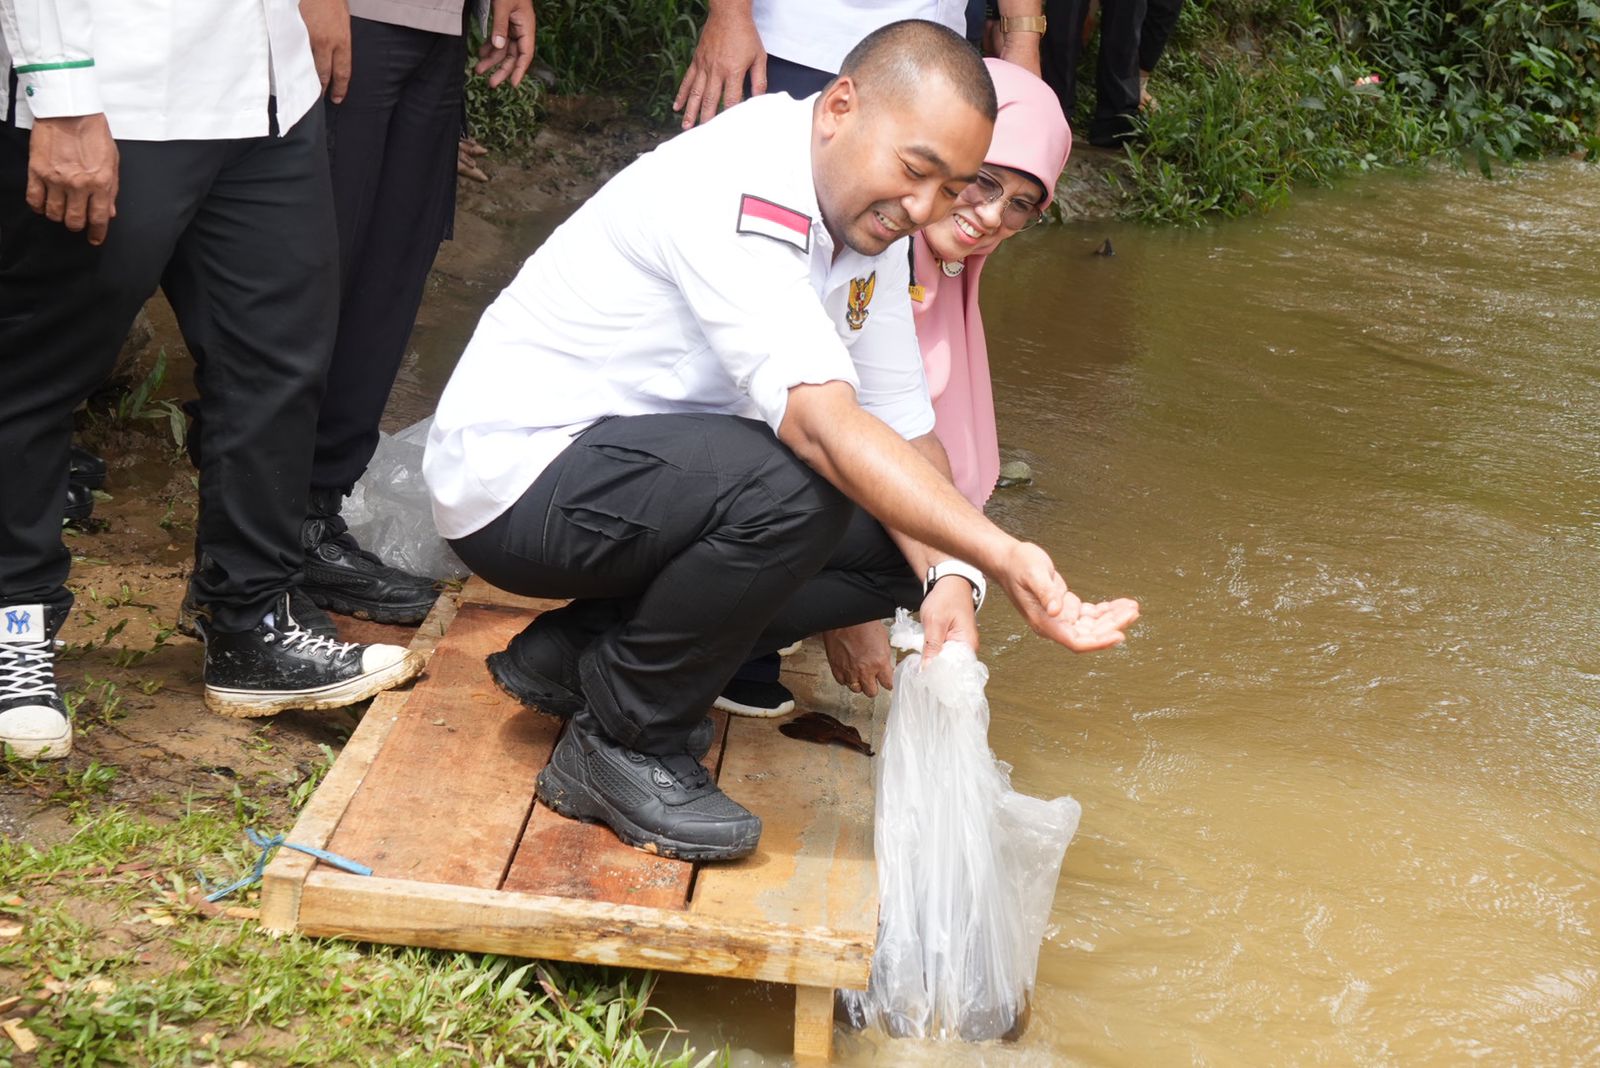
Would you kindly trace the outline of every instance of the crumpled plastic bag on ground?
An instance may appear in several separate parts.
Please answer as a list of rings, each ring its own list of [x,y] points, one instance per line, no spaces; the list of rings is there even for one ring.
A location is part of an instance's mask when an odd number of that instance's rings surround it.
[[[891,710],[877,761],[875,846],[880,892],[879,934],[867,992],[843,991],[844,1004],[856,1026],[875,1026],[895,1036],[984,1040],[1019,1034],[1026,1024],[1038,959],[1066,847],[1078,827],[1082,808],[1070,796],[1047,801],[1012,791],[1008,766],[996,760],[988,747],[989,710],[983,691],[989,673],[970,647],[952,641],[924,667],[920,654],[904,657],[896,669]],[[890,636],[896,647],[921,651],[922,629],[901,611]]]
[[[411,573],[443,580],[463,579],[470,572],[436,530],[428,491],[423,478],[422,463],[427,437],[433,421],[431,416],[393,435],[380,434],[379,445],[365,473],[344,502],[341,514],[360,545],[388,564]]]

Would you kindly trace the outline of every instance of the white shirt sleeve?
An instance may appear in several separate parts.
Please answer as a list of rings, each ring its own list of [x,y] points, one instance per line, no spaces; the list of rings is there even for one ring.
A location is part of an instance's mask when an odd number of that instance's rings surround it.
[[[92,50],[94,20],[90,0],[0,0],[0,30],[18,79],[18,91],[25,96],[27,107],[35,118],[49,118],[88,115],[103,112]]]
[[[863,408],[883,421],[908,441],[934,431],[935,417],[907,289],[909,274],[904,253],[896,250],[885,257],[876,282],[876,293],[861,335],[849,350],[859,378],[858,400]]]
[[[809,255],[798,247],[776,238],[736,230],[740,197],[722,192],[711,208],[691,203],[663,209],[677,212],[677,221],[661,230],[657,252],[711,348],[739,388],[749,395],[775,433],[783,420],[790,388],[839,380],[859,389],[855,367],[810,281]]]

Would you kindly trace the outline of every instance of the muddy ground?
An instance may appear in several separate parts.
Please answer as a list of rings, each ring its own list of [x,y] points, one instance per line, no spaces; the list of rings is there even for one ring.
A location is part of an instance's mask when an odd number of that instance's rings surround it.
[[[211,714],[202,706],[202,646],[172,631],[190,569],[196,500],[194,474],[176,440],[167,402],[178,405],[193,394],[189,358],[169,309],[158,295],[136,331],[120,376],[80,414],[78,440],[109,460],[109,478],[92,520],[67,534],[75,559],[71,581],[78,603],[61,636],[68,644],[58,659],[59,683],[76,708],[77,739],[73,756],[39,776],[11,766],[0,772],[0,835],[46,845],[70,833],[69,802],[92,792],[96,800],[162,816],[188,798],[224,800],[243,793],[263,807],[263,824],[286,832],[308,788],[356,725],[362,708],[337,712],[287,713],[265,720],[229,720]],[[465,340],[476,317],[556,220],[627,163],[671,133],[626,116],[611,101],[557,101],[525,159],[485,159],[488,183],[461,180],[454,238],[440,252],[418,326],[418,337]],[[1076,153],[1060,192],[1070,217],[1106,216],[1115,209],[1115,195],[1105,177],[1121,158],[1085,147]],[[391,401],[384,429],[397,430],[429,412],[443,372],[407,365]],[[163,351],[168,359],[165,379],[139,411],[115,412]],[[340,618],[341,629],[351,640],[408,642],[408,630]]]

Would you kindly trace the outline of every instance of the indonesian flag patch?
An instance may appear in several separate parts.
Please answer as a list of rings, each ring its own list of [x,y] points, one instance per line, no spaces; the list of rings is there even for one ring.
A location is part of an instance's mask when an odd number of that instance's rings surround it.
[[[754,195],[744,194],[741,199],[737,232],[762,235],[789,244],[809,254],[811,217]]]

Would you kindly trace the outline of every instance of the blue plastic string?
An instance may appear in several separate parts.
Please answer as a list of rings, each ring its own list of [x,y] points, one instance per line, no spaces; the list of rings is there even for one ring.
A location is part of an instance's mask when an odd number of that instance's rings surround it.
[[[371,876],[374,872],[370,867],[342,856],[320,849],[287,842],[284,835],[276,835],[269,838],[263,836],[253,828],[247,828],[246,832],[248,839],[262,850],[251,873],[229,885],[206,894],[207,902],[214,902],[261,882],[272,851],[280,847],[297,851],[321,860],[349,873],[361,876]],[[203,875],[197,871],[196,875],[203,889],[210,890],[210,885]]]

